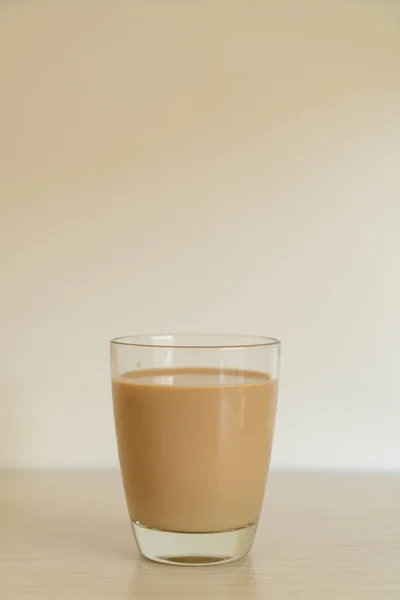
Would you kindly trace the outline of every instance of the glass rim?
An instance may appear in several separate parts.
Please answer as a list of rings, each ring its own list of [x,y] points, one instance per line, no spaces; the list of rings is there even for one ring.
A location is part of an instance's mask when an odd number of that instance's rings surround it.
[[[169,333],[165,334],[137,334],[112,338],[109,345],[117,345],[147,348],[193,349],[243,349],[259,347],[280,347],[281,341],[275,338],[257,335],[235,334],[201,333]],[[167,343],[161,343],[163,337],[164,339],[185,338],[192,342],[197,338],[204,338],[208,339],[209,343]],[[216,338],[216,343],[210,343],[210,339]],[[217,343],[223,339],[228,343]]]

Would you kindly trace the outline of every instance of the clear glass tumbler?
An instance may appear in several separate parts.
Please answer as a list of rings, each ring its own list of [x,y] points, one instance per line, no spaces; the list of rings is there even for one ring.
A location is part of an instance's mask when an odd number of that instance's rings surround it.
[[[114,414],[121,470],[129,514],[139,551],[147,558],[162,563],[200,565],[229,562],[242,558],[251,548],[262,506],[270,460],[275,420],[278,385],[280,342],[272,338],[230,335],[170,334],[166,335],[143,335],[118,338],[111,341],[111,362]]]

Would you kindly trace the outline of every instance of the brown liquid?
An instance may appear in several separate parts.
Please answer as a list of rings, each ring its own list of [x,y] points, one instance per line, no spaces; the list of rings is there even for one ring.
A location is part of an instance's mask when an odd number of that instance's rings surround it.
[[[121,469],[130,516],[132,520],[145,526],[166,531],[195,532],[225,531],[257,522],[262,504],[271,451],[276,408],[277,382],[262,373],[211,369],[181,368],[131,372],[113,380],[114,411]]]

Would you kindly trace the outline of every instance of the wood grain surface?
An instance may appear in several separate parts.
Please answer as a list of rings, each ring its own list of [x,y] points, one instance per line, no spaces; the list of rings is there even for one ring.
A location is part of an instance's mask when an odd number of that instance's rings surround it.
[[[3,472],[0,476],[0,600],[115,600],[224,599],[369,600],[398,600],[400,596],[400,474],[363,474],[271,473],[264,510],[255,545],[250,556],[240,562],[212,567],[177,567],[154,564],[139,558],[129,526],[119,473],[25,473]]]

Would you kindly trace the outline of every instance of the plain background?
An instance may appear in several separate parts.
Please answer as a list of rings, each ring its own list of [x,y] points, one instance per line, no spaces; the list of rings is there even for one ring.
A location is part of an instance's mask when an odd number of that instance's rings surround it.
[[[0,466],[24,468],[105,468],[117,466],[109,383],[108,338],[137,332],[200,331],[266,334],[282,338],[284,345],[281,392],[273,465],[277,468],[400,469],[400,401],[398,375],[400,332],[400,2],[386,0],[275,0],[106,0],[3,0],[0,4],[0,350]]]

